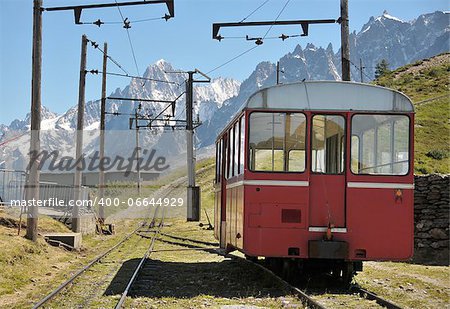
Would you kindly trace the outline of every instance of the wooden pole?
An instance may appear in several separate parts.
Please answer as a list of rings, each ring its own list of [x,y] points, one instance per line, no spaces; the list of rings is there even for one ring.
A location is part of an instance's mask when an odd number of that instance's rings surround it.
[[[107,61],[107,44],[105,41],[104,45],[102,77],[101,107],[100,122],[100,153],[99,183],[99,200],[102,200],[104,198],[105,182],[105,178],[104,169],[102,163],[104,161],[105,149],[105,124],[106,102],[106,97]],[[99,203],[99,212],[98,216],[101,223],[104,223],[105,218],[104,203]]]
[[[74,181],[74,199],[75,203],[73,207],[72,214],[72,232],[80,232],[79,215],[79,206],[75,204],[77,201],[81,201],[81,195],[82,173],[83,166],[82,162],[83,156],[82,150],[83,146],[83,132],[84,118],[85,96],[86,65],[87,47],[88,41],[86,35],[82,36],[80,69],[79,92],[77,123],[76,146],[76,156],[77,164],[75,172]]]
[[[40,135],[41,113],[41,77],[42,55],[42,0],[34,0],[33,17],[33,40],[32,63],[31,115],[31,127],[30,150],[30,160],[28,170],[25,195],[27,201],[35,200],[39,199],[39,183],[40,173],[38,160],[33,160],[33,154],[37,155],[40,150]],[[28,208],[26,238],[36,242],[38,234],[38,206],[34,205]]]
[[[278,86],[279,82],[279,76],[280,70],[279,61],[277,61],[276,72],[276,83]]]
[[[141,193],[141,176],[140,171],[139,152],[139,134],[138,117],[138,113],[136,108],[135,113],[136,129],[135,133],[136,145],[136,162],[137,182],[137,193],[139,197]]]
[[[351,81],[350,70],[350,61],[349,38],[349,25],[348,4],[348,0],[341,0],[341,50],[342,72],[342,81]]]
[[[194,154],[194,144],[193,140],[194,136],[193,115],[193,85],[194,81],[193,76],[196,73],[193,71],[189,71],[188,79],[186,82],[186,116],[187,124],[186,128],[187,144],[187,161],[188,177],[187,200],[187,221],[200,221],[200,203],[197,192],[198,189],[195,184],[195,166],[196,164]]]

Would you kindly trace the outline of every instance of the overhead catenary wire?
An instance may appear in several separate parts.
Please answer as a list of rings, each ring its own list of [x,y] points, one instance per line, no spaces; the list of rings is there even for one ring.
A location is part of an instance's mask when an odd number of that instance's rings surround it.
[[[256,45],[252,47],[251,48],[246,50],[242,52],[236,56],[228,60],[224,63],[212,69],[205,74],[209,74],[217,70],[230,63],[248,53],[260,46],[261,45]]]
[[[261,45],[256,45],[242,52],[236,56],[228,60],[222,64],[215,67],[205,74],[209,74],[221,68],[234,61],[255,49]],[[284,11],[288,4],[289,4],[290,0],[287,0],[283,7],[278,14],[274,22],[275,23],[279,18]],[[267,36],[273,27],[274,25],[273,23],[266,32],[263,38],[263,39],[267,37]],[[250,13],[247,17],[240,21],[241,22],[242,22],[249,17],[261,7],[263,6],[261,4],[261,6],[257,8],[254,12]],[[263,5],[268,2],[269,1],[267,1],[263,3]],[[294,35],[292,37],[296,36],[298,35]],[[237,37],[232,37],[235,38],[239,38]],[[278,37],[276,38],[280,38],[282,37]]]
[[[128,22],[126,17],[125,19],[123,15],[117,0],[115,0],[116,5],[117,3],[117,8],[120,15],[122,19],[124,26],[125,29],[127,33],[127,36],[129,43],[132,55],[133,60],[136,68],[137,75],[140,76],[139,68],[136,57],[135,53],[134,48],[129,30],[130,26],[129,27],[130,22],[129,20]]]
[[[354,64],[350,59],[344,58],[347,60],[353,65],[356,69],[361,70],[361,67],[356,65],[357,64]],[[370,80],[373,80],[373,77],[370,77],[366,72],[365,73],[363,69],[362,72],[364,75],[365,76]],[[367,67],[362,67],[365,68],[369,68]]]
[[[110,56],[111,55],[106,55],[106,57],[122,71],[128,76],[130,75],[128,71],[124,69],[122,65],[117,61]],[[95,49],[99,50],[102,54],[106,54],[105,53],[99,46],[96,42],[89,39],[88,38],[88,42],[90,42],[92,47]]]
[[[284,11],[287,6],[291,0],[287,0],[285,4],[278,14],[274,21],[274,22],[269,28],[263,37],[264,40],[269,33],[273,27],[276,21],[278,21],[279,18]]]
[[[130,78],[133,79],[137,79],[147,81],[163,83],[178,85],[179,85],[177,82],[165,80],[150,78],[143,77],[117,73],[111,72],[106,72],[107,75],[122,77]],[[91,70],[90,73],[97,74],[101,74],[104,72],[96,70]]]
[[[249,14],[240,21],[240,23],[244,22],[246,20],[250,17],[256,12],[260,9],[267,3],[271,0],[265,0],[265,1]]]
[[[103,21],[99,19],[93,22],[82,22],[79,24],[86,25],[96,25],[99,27],[102,25],[113,25],[124,24],[123,20],[121,21]],[[148,18],[137,20],[130,20],[129,22],[130,24],[146,22],[159,20],[168,18],[164,16],[165,17],[160,17]]]

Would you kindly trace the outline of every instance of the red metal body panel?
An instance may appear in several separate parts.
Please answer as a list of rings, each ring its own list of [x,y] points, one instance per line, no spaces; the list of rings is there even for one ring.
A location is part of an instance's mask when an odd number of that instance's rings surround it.
[[[329,222],[333,227],[345,227],[345,190],[346,184],[344,175],[333,175],[311,174],[309,181],[309,193],[310,197],[309,206],[310,211],[309,222],[309,226],[320,227],[328,226]]]
[[[304,173],[274,173],[252,172],[248,170],[248,161],[244,161],[244,175],[226,180],[216,186],[222,189],[215,197],[222,202],[221,208],[216,202],[216,213],[220,209],[227,212],[220,217],[226,221],[225,246],[236,248],[251,256],[308,258],[308,241],[324,239],[325,231],[310,231],[310,227],[325,227],[330,223],[342,230],[333,233],[334,240],[346,241],[349,245],[349,254],[347,260],[402,260],[410,258],[413,252],[414,219],[413,215],[414,195],[413,188],[400,188],[401,197],[397,196],[398,190],[397,186],[414,184],[413,161],[414,120],[412,113],[406,114],[410,117],[409,172],[404,176],[360,175],[353,174],[350,169],[351,137],[351,117],[356,113],[346,112],[332,113],[346,116],[346,152],[344,173],[337,175],[314,174],[310,171],[311,163],[309,151],[306,156],[307,167]],[[289,255],[289,248],[299,248],[299,255]],[[312,112],[304,112],[307,117],[307,124],[311,125]],[[311,144],[310,130],[307,130],[307,145]],[[248,122],[246,122],[246,133],[248,133]],[[278,182],[275,186],[268,181]],[[246,117],[252,111],[246,110]],[[302,185],[298,183],[303,181],[308,185]],[[244,156],[248,157],[247,147]],[[362,184],[369,187],[356,187]]]

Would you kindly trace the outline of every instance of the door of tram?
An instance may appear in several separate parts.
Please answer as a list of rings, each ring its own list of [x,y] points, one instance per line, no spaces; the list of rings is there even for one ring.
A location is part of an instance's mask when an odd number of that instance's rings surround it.
[[[343,115],[329,114],[316,114],[312,116],[310,157],[311,169],[309,184],[310,189],[309,218],[309,224],[310,230],[321,230],[329,225],[333,227],[345,227],[345,218],[346,214],[345,199],[345,131],[345,118]]]

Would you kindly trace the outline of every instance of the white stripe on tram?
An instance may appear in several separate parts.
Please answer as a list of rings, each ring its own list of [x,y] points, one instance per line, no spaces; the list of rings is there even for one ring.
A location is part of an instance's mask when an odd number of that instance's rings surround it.
[[[290,186],[305,187],[309,186],[309,182],[307,181],[298,181],[276,180],[243,180],[227,185],[226,188],[229,189],[244,185],[255,185],[276,186]]]
[[[240,180],[242,181],[239,181],[232,183],[228,185],[226,185],[226,189],[229,189],[241,186],[244,184],[244,181]]]
[[[387,189],[414,189],[414,184],[396,183],[381,183],[361,182],[348,182],[347,186],[350,188],[366,188]]]
[[[309,227],[308,231],[311,232],[326,232],[328,228],[326,227]],[[340,233],[345,233],[347,232],[347,228],[331,228],[331,232]]]

